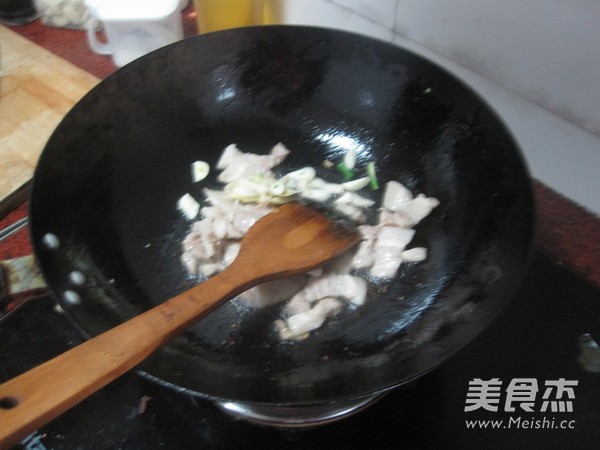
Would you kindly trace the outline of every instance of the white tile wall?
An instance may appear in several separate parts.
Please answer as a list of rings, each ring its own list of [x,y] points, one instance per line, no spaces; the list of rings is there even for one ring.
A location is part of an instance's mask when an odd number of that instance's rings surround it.
[[[435,61],[466,81],[492,104],[507,123],[520,143],[534,177],[600,215],[600,179],[597,175],[600,166],[600,42],[600,0],[281,0],[283,4],[282,22],[323,26],[354,31],[402,45]]]
[[[365,17],[381,25],[385,28],[393,30],[396,22],[396,12],[398,5],[398,0],[379,0],[373,1],[351,0],[332,0],[333,2],[345,7],[356,12],[360,15]]]
[[[593,0],[398,0],[397,19],[394,29],[400,34],[424,45],[479,73],[488,77],[595,133],[600,134],[600,45],[600,1]]]
[[[282,2],[281,19],[283,23],[291,24],[310,25],[321,26],[354,31],[363,34],[389,41],[393,38],[394,32],[392,27],[387,28],[379,23],[374,21],[354,10],[328,0],[278,0]],[[379,2],[387,0],[376,0],[373,4],[379,4]],[[343,3],[367,3],[365,2],[353,2],[349,1]],[[395,4],[394,7],[394,14],[391,16],[395,19]]]

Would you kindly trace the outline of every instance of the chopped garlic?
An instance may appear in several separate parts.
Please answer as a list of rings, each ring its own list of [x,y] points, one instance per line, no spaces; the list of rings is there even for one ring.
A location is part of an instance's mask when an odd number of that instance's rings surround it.
[[[328,200],[332,195],[327,191],[322,189],[307,189],[303,191],[302,190],[301,194],[304,198],[318,202],[324,202]]]
[[[210,172],[210,168],[209,164],[204,161],[196,161],[192,163],[192,179],[194,183],[202,180],[206,178]]]
[[[177,208],[185,215],[187,219],[192,220],[197,217],[200,209],[200,205],[188,192],[178,200],[177,204]]]
[[[354,169],[356,162],[356,150],[353,148],[347,151],[344,156],[343,161],[344,165],[350,170]]]
[[[369,185],[370,181],[370,177],[365,177],[342,183],[341,187],[342,186],[344,190],[351,191],[356,191],[361,189]]]
[[[336,205],[341,204],[351,204],[357,207],[362,208],[368,208],[376,203],[372,200],[367,198],[351,192],[347,192],[335,200]]]
[[[287,184],[295,185],[296,184],[301,185],[299,186],[304,187],[313,180],[315,179],[316,175],[316,170],[311,167],[306,167],[286,174],[283,178]]]
[[[312,189],[323,190],[331,194],[340,194],[344,193],[344,188],[339,184],[326,182],[326,181],[320,178],[316,178],[312,180],[308,186],[308,188]]]

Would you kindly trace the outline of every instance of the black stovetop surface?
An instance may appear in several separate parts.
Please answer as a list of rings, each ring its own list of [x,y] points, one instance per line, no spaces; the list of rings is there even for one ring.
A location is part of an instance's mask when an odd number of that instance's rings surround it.
[[[585,354],[598,364],[586,369],[581,361],[580,338],[586,334],[600,341],[600,292],[564,267],[535,252],[525,281],[503,313],[486,331],[441,367],[422,378],[412,386],[395,390],[367,409],[341,421],[311,429],[277,429],[251,424],[228,416],[206,400],[194,399],[152,383],[132,373],[122,377],[29,437],[23,448],[36,449],[217,449],[221,448],[334,449],[480,449],[600,449],[600,350]],[[0,382],[63,351],[81,339],[67,318],[55,312],[48,298],[28,304],[0,327]],[[469,381],[500,379],[499,402],[489,401],[491,394],[483,395],[493,412],[467,401],[467,394],[475,395]],[[568,384],[562,395],[549,391],[545,408],[546,383],[563,379]],[[538,384],[533,398],[518,397],[533,392],[526,387],[510,391],[511,383]],[[552,406],[569,403],[572,411],[552,411]],[[521,408],[532,401],[530,413]],[[507,405],[511,391],[514,399]],[[464,411],[469,404],[475,409]]]

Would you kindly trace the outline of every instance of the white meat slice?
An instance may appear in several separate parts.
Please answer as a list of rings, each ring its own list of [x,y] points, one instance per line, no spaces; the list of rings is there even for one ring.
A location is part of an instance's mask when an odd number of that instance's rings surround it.
[[[376,246],[375,249],[374,263],[370,270],[371,275],[378,278],[391,278],[395,276],[402,262],[402,256],[403,248],[394,246]]]
[[[307,278],[302,275],[297,275],[264,283],[248,290],[240,294],[239,298],[246,303],[256,307],[262,307],[281,302],[288,299],[300,291],[307,284]]]
[[[423,194],[419,194],[418,196],[413,199],[410,203],[403,208],[403,212],[416,224],[420,222],[424,218],[431,213],[432,210],[440,204],[439,200],[435,198],[431,197],[427,197]]]
[[[267,206],[254,204],[243,204],[223,198],[210,192],[210,199],[214,206],[204,207],[201,210],[201,214],[206,218],[212,218],[213,233],[217,238],[238,239],[242,237],[254,223],[272,210],[272,208]]]
[[[398,211],[403,209],[412,201],[413,197],[411,191],[402,184],[396,181],[391,181],[386,184],[383,195],[382,202],[383,209],[384,208],[391,211]]]
[[[379,228],[376,240],[375,247],[387,246],[401,248],[402,250],[410,243],[416,231],[412,229],[392,226],[384,226]]]
[[[337,298],[327,297],[314,304],[316,305],[307,311],[290,316],[285,321],[281,320],[275,323],[279,327],[280,337],[283,339],[295,339],[305,337],[309,332],[318,328],[323,324],[326,319],[333,316],[339,312],[342,306],[341,302]]]
[[[253,208],[241,208],[236,211],[233,214],[231,225],[240,234],[235,237],[241,237],[246,234],[249,229],[262,217],[268,212],[263,209]]]
[[[239,253],[241,245],[238,241],[234,241],[232,242],[228,242],[225,246],[223,253],[223,261],[226,266],[229,266],[235,259]]]
[[[223,151],[220,158],[217,162],[216,167],[219,170],[223,170],[234,161],[235,157],[236,158],[243,154],[238,148],[236,144],[229,144]]]
[[[226,199],[215,191],[207,190],[212,206],[206,206],[201,209],[202,219],[194,223],[190,232],[183,240],[182,245],[183,252],[182,261],[189,273],[199,273],[206,277],[210,276],[224,269],[237,255],[239,248],[239,243],[231,241],[241,238],[256,221],[271,211],[271,208],[253,204],[243,205]]]
[[[195,231],[192,227],[192,232],[188,233],[182,242],[181,247],[184,253],[188,253],[192,254],[196,256],[193,251],[198,244],[202,238],[202,234],[198,231]],[[204,257],[201,253],[199,257]]]
[[[270,168],[274,167],[282,162],[287,156],[290,152],[284,144],[280,142],[273,146],[270,152],[270,155],[273,159],[274,164]]]
[[[194,255],[189,252],[184,252],[181,257],[182,264],[183,264],[186,270],[190,275],[194,275],[197,274],[198,268],[198,262],[197,258],[193,256]]]
[[[396,226],[404,228],[411,228],[414,224],[413,220],[405,213],[401,211],[390,211],[385,209],[381,209],[379,216],[379,225],[389,225]]]
[[[333,274],[329,273],[318,277],[312,278],[305,287],[292,298],[285,308],[286,312],[292,315],[308,311],[313,303],[318,300],[327,297],[333,297],[344,298],[357,305],[361,305],[366,301],[367,283],[364,279],[352,275],[344,274]]]
[[[191,254],[199,260],[206,260],[212,258],[217,252],[217,244],[213,238],[212,240],[210,233],[206,231],[191,231],[185,238],[182,244],[183,251]]]
[[[213,205],[217,205],[224,202],[233,203],[227,199],[224,191],[215,190],[211,189],[204,189],[203,192],[208,202],[209,202]]]
[[[220,173],[218,177],[218,180],[224,183],[229,183],[235,180],[241,179],[246,176],[255,175],[258,171],[255,166],[255,162],[251,158],[245,157],[247,158],[239,158],[235,160]]]
[[[202,264],[199,265],[199,273],[205,277],[207,278],[223,270],[224,268],[224,264],[218,261],[216,262],[209,262]]]
[[[374,259],[374,246],[378,228],[379,227],[367,225],[362,225],[358,227],[363,239],[359,244],[352,261],[352,268],[359,269],[366,268],[372,266]]]
[[[357,222],[364,222],[366,218],[366,214],[365,214],[364,210],[351,203],[343,203],[337,202],[339,203],[335,203],[335,206],[338,211],[347,216],[353,220]]]
[[[353,260],[355,255],[355,251],[349,250],[336,257],[332,259],[323,266],[323,271],[335,273],[340,274],[348,274],[352,271],[353,267]],[[323,272],[313,275],[316,276],[321,275]]]
[[[218,168],[224,167],[218,178],[219,181],[227,183],[257,174],[264,174],[282,162],[289,153],[289,150],[282,144],[278,144],[271,149],[270,155],[262,155],[240,152],[237,148],[231,149],[229,145],[225,150],[217,165]]]
[[[383,278],[392,278],[396,273],[402,262],[402,253],[415,234],[415,230],[391,226],[384,226],[379,229],[374,247],[374,261],[370,271],[374,277]]]
[[[214,234],[216,238],[220,240],[225,238],[227,235],[227,229],[228,225],[227,221],[225,217],[215,217],[213,220],[213,234]]]

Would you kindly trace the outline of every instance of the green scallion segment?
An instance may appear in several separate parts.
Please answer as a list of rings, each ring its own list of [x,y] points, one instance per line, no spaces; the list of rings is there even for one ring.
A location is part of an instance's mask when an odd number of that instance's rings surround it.
[[[337,170],[341,173],[346,180],[351,180],[354,176],[354,172],[349,168],[342,162],[341,162],[336,165]]]
[[[375,163],[371,162],[367,165],[366,170],[367,174],[369,178],[370,182],[369,184],[372,190],[376,190],[379,189],[379,183],[377,177]]]

